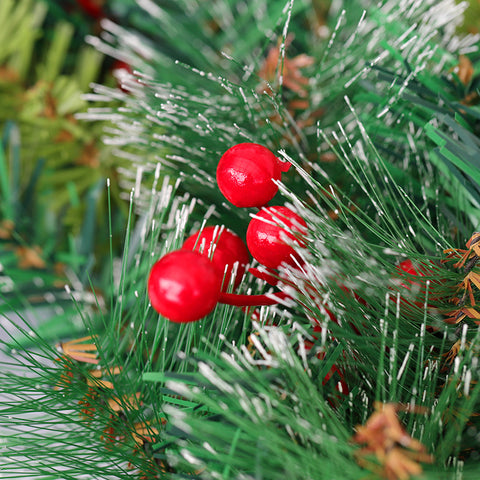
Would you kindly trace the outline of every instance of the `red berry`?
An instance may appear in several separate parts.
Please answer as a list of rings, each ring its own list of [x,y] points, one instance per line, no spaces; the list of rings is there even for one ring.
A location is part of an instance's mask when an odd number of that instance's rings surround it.
[[[151,270],[148,282],[148,294],[153,308],[162,315],[174,322],[183,323],[195,321],[209,314],[215,307],[219,299],[222,277],[207,257],[195,252],[184,250],[178,250],[164,256],[154,264]]]
[[[218,187],[227,200],[237,207],[256,207],[260,208],[268,203],[278,191],[278,186],[271,180],[280,180],[281,173],[288,170],[290,163],[281,161],[267,148],[261,145],[253,143],[241,143],[232,147],[225,152],[218,163],[216,175]]]
[[[286,243],[285,238],[288,238],[299,245],[298,241],[290,231],[301,234],[305,234],[307,229],[307,224],[300,216],[288,208],[281,206],[263,208],[250,222],[247,230],[246,239],[248,248],[253,257],[260,263],[269,268],[278,268],[282,262],[293,264],[296,258],[299,262],[299,258],[294,249],[290,244]],[[285,225],[288,229],[285,228],[281,225]]]
[[[417,270],[410,259],[408,259],[403,261],[399,264],[397,268],[411,275],[419,275],[418,271]]]
[[[83,9],[87,14],[95,18],[100,18],[105,16],[103,9],[103,5],[105,2],[105,0],[77,0],[77,2]]]
[[[222,291],[226,291],[228,288],[235,262],[238,262],[236,274],[234,282],[234,288],[238,287],[245,271],[245,266],[249,260],[249,256],[248,251],[244,243],[238,235],[226,229],[221,230],[218,226],[208,226],[201,231],[194,234],[187,238],[183,245],[182,249],[196,251],[208,257],[219,272],[222,278],[225,278]]]
[[[406,259],[397,266],[397,270],[402,278],[405,279],[405,284],[402,280],[401,286],[402,286],[408,289],[412,287],[415,289],[420,289],[424,285],[424,281],[419,277],[423,277],[426,272],[425,265],[420,264],[419,266],[414,265],[410,259]],[[414,277],[417,277],[419,281],[416,281]],[[404,271],[406,275],[403,274]]]

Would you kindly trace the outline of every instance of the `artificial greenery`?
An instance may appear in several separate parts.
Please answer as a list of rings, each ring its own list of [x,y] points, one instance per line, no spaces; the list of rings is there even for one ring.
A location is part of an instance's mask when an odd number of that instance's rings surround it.
[[[13,122],[19,138],[14,141],[19,149],[14,165],[9,166],[11,177],[16,168],[17,178],[9,178],[12,187],[22,190],[28,188],[27,184],[34,176],[43,197],[48,204],[49,215],[55,215],[65,230],[65,234],[51,237],[62,241],[69,235],[79,235],[82,223],[82,217],[88,214],[86,197],[92,194],[98,184],[114,173],[114,163],[111,157],[111,149],[104,146],[101,141],[102,125],[85,125],[74,116],[88,108],[88,102],[84,95],[88,94],[91,82],[106,78],[102,71],[103,55],[94,49],[85,45],[83,37],[81,46],[78,45],[78,28],[67,20],[57,18],[46,3],[27,0],[17,2],[6,0],[0,8],[0,27],[2,31],[2,48],[0,54],[0,128],[8,130]],[[18,199],[10,197],[9,201],[14,204]],[[116,202],[120,208],[124,202]],[[110,74],[110,83],[115,83]]]
[[[57,166],[44,173],[42,155],[22,153],[24,120],[6,123],[0,158],[1,188],[2,342],[6,356],[0,372],[2,402],[0,421],[6,455],[0,458],[5,478],[137,478],[262,479],[385,478],[394,480],[477,478],[480,472],[478,331],[480,272],[478,152],[478,38],[461,34],[463,6],[450,1],[352,2],[266,1],[165,2],[159,1],[111,2],[98,37],[87,38],[98,50],[128,64],[119,88],[109,81],[95,84],[90,110],[76,111],[76,121],[87,135],[103,123],[105,149],[115,155],[119,166],[107,180],[104,173],[110,161],[101,158],[95,173],[100,179],[84,198],[80,225],[67,242],[62,224],[49,222],[49,186],[56,185]],[[150,268],[158,258],[181,247],[185,238],[203,225],[226,225],[243,238],[253,210],[229,206],[215,184],[215,168],[227,148],[243,141],[263,143],[292,164],[272,204],[292,207],[309,224],[305,241],[296,247],[301,263],[280,268],[274,287],[246,272],[238,291],[250,294],[282,291],[288,297],[274,307],[242,308],[219,304],[209,316],[190,324],[174,324],[153,310],[146,291]],[[21,246],[42,245],[44,263],[21,268]],[[115,189],[124,193],[126,215],[120,234]],[[122,26],[112,21],[127,8],[131,15]],[[104,216],[103,230],[95,231],[99,214]],[[53,267],[61,259],[66,264],[60,273]],[[92,188],[92,175],[79,175]]]

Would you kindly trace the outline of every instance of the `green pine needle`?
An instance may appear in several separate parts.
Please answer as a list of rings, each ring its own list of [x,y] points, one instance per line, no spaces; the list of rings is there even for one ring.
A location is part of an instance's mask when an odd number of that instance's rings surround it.
[[[12,252],[0,260],[13,285],[0,309],[4,317],[5,370],[0,376],[5,402],[0,415],[8,456],[1,464],[7,479],[23,475],[104,478],[218,478],[225,479],[412,478],[387,472],[389,454],[408,450],[410,436],[424,445],[434,463],[420,462],[425,480],[478,477],[479,331],[474,315],[452,324],[445,321],[455,308],[475,308],[478,301],[476,250],[468,254],[465,269],[454,265],[478,224],[476,106],[460,103],[477,88],[464,85],[455,69],[460,53],[474,52],[474,37],[456,38],[463,7],[450,2],[334,2],[327,23],[331,37],[320,36],[307,1],[257,1],[249,5],[222,0],[214,2],[141,2],[146,15],[135,18],[141,32],[133,32],[105,20],[103,39],[89,39],[97,48],[129,63],[139,73],[127,74],[120,89],[97,85],[91,99],[98,103],[77,118],[112,122],[105,139],[123,163],[106,187],[105,263],[98,270],[90,262],[94,244],[96,199],[103,193],[103,182],[90,189],[79,180],[83,173],[55,172],[50,179],[71,184],[64,193],[74,204],[84,199],[87,211],[80,234],[64,257],[71,260],[69,299],[55,291],[53,306],[65,308],[37,330],[28,315],[34,306],[27,287],[33,273],[15,270]],[[189,324],[172,323],[152,310],[147,293],[148,275],[155,260],[181,246],[185,238],[205,224],[226,224],[243,236],[252,212],[228,206],[215,185],[215,167],[223,151],[242,140],[263,143],[293,164],[273,202],[294,208],[309,224],[296,265],[279,268],[279,283],[274,289],[247,273],[237,292],[256,294],[281,290],[290,296],[275,306],[246,310],[221,304],[205,318]],[[355,433],[377,411],[376,402],[395,404],[405,436],[384,446],[388,459],[355,442]],[[21,191],[14,147],[0,158],[2,213],[8,219],[17,214],[13,200]],[[281,72],[290,59],[305,52],[314,60],[302,72],[309,84],[296,93]],[[111,195],[116,189],[129,199],[127,221],[122,225],[123,251],[117,255],[113,238],[119,235]],[[54,348],[54,335],[66,335],[61,323],[73,310],[87,338],[75,340],[76,328]],[[259,76],[265,59],[275,46],[279,54],[268,86]],[[290,105],[292,100],[307,99],[307,106],[297,113]],[[410,260],[417,273],[405,271],[403,261]],[[39,178],[35,169],[27,184]],[[26,430],[20,443],[14,434]]]

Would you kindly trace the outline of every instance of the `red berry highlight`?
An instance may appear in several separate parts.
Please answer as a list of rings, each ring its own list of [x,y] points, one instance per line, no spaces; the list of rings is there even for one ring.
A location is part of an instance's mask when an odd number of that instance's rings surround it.
[[[269,268],[276,269],[283,263],[294,264],[295,260],[300,261],[300,260],[293,247],[284,240],[291,238],[292,242],[302,246],[291,232],[298,234],[306,234],[307,229],[307,225],[303,218],[288,208],[281,206],[263,208],[250,222],[247,230],[246,239],[248,248],[252,256],[260,263]]]
[[[204,255],[188,250],[178,250],[165,255],[153,265],[148,281],[148,294],[153,308],[159,313],[174,322],[181,323],[196,321],[210,313],[215,308],[220,296],[222,277],[209,259]]]
[[[281,174],[289,169],[290,163],[281,161],[267,148],[261,145],[253,143],[241,143],[230,148],[222,156],[217,167],[216,177],[219,189],[229,202],[238,207],[256,207],[260,208],[268,203],[278,191],[278,186],[271,180],[280,180]]]
[[[234,281],[234,288],[238,287],[245,271],[245,267],[249,260],[249,254],[247,248],[241,238],[234,233],[226,229],[222,229],[217,226],[207,226],[202,230],[192,235],[186,239],[182,247],[184,249],[199,252],[210,259],[219,272],[222,278],[225,278],[222,290],[225,292],[228,288],[235,263],[238,263],[236,274]]]

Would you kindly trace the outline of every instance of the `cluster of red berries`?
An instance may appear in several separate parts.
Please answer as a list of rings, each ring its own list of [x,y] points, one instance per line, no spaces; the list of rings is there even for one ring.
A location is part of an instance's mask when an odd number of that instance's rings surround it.
[[[226,293],[231,280],[234,289],[239,285],[249,261],[249,253],[260,263],[269,269],[276,269],[283,263],[291,264],[301,261],[292,245],[302,245],[296,237],[307,233],[307,224],[300,216],[286,206],[266,206],[279,189],[274,180],[279,180],[282,172],[287,171],[291,164],[280,161],[268,148],[252,143],[242,143],[231,148],[221,157],[217,170],[217,182],[220,190],[227,199],[237,207],[256,207],[261,209],[250,221],[246,234],[246,246],[238,235],[222,227],[214,226],[207,227],[188,238],[180,249],[167,254],[153,265],[148,282],[148,293],[153,309],[172,321],[182,323],[199,320],[212,311],[218,303],[242,306],[269,305],[276,303],[273,299],[264,295],[245,295]]]

